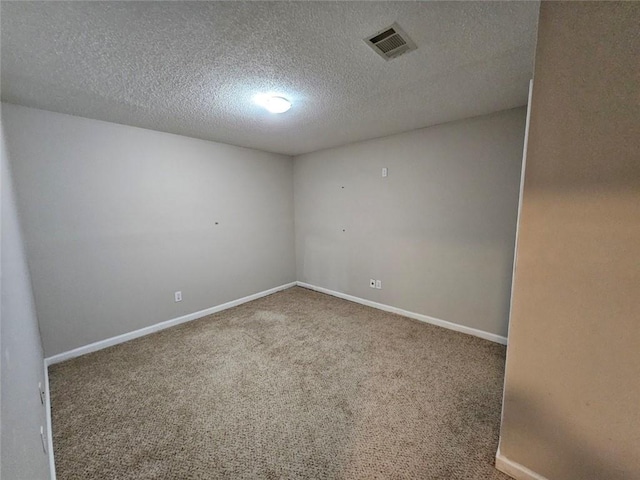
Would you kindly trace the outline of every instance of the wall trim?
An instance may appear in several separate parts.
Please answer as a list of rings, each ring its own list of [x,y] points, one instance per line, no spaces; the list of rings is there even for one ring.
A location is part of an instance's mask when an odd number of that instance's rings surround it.
[[[502,455],[499,450],[496,455],[495,468],[517,480],[548,480],[547,478],[514,461],[510,460]]]
[[[295,283],[301,287],[316,291],[374,308],[403,316],[448,329],[475,336],[500,344],[507,345],[507,338],[502,336],[477,329],[413,312],[361,298],[328,289],[299,281]]]
[[[508,331],[510,330],[513,305],[514,292],[518,250],[519,231],[522,209],[528,147],[528,141],[530,126],[533,86],[533,79],[530,78],[525,126],[525,131],[522,160],[521,165],[521,173],[519,191],[518,209],[516,223],[516,231],[514,245],[514,252],[512,270],[512,279],[510,291],[508,327]],[[501,407],[501,435],[504,419],[507,385],[507,369],[510,364],[508,360],[510,349],[507,349],[505,361],[505,372],[503,382],[503,391]],[[500,454],[500,442],[496,454],[496,460]]]
[[[47,444],[50,474],[50,480],[56,480],[55,464],[53,446],[53,435],[52,424],[51,407],[49,383],[48,366],[46,358],[43,362],[44,372],[45,405]]]
[[[123,334],[99,341],[64,352],[45,358],[45,365],[52,365],[58,363],[83,355],[90,353],[162,330],[234,307],[283,290],[296,286],[297,281],[289,283],[222,304],[189,314],[162,322]]]

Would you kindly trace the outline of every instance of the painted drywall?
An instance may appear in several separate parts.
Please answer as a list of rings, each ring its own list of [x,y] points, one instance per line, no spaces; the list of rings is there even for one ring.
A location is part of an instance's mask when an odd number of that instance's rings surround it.
[[[639,103],[640,4],[631,2],[542,3],[541,9],[528,146],[507,363],[500,455],[551,480],[618,479],[640,479],[640,220]]]
[[[295,222],[297,276],[299,281],[506,337],[526,109],[519,108],[493,114],[296,157],[294,163]],[[370,279],[381,279],[383,288],[379,290],[368,287]],[[388,177],[381,177],[382,167],[388,168]]]
[[[293,160],[289,157],[148,130],[7,104],[3,108],[8,149],[13,168],[45,353],[49,356],[260,292],[296,280],[293,235]],[[174,303],[174,291],[182,291],[183,302]]]
[[[44,383],[43,353],[34,304],[30,278],[27,266],[15,202],[3,131],[4,127],[0,121],[1,193],[1,250],[0,263],[1,295],[0,334],[1,354],[0,358],[1,380],[0,385],[1,448],[0,477],[4,480],[49,479],[49,463],[41,442],[40,427],[46,428],[46,415],[38,391],[38,382]]]

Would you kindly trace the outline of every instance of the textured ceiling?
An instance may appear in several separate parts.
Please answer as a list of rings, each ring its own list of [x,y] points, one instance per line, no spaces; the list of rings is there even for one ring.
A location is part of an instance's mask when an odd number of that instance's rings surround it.
[[[1,2],[2,101],[292,155],[524,105],[532,72],[539,3],[533,2],[43,2]],[[418,45],[418,49],[387,63],[361,40],[396,21]],[[289,112],[274,116],[252,103],[252,97],[259,92],[273,92],[288,97],[294,104]]]

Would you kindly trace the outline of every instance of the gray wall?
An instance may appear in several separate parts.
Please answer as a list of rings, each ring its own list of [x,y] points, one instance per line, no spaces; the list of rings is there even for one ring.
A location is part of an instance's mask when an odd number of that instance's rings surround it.
[[[640,479],[640,162],[639,101],[640,2],[541,2],[525,182],[520,222],[509,345],[507,355],[505,393],[500,454],[550,479],[576,480],[589,479]]]
[[[4,140],[3,127],[0,121],[1,193],[1,254],[0,258],[1,284],[0,341],[1,387],[0,391],[1,443],[0,476],[3,480],[49,479],[48,457],[43,452],[40,436],[40,425],[46,427],[45,410],[40,401],[38,390],[38,382],[44,383],[43,353],[34,305],[30,279],[27,267],[15,203]]]
[[[294,165],[295,219],[297,280],[496,334],[506,337],[525,118],[525,108],[519,108],[491,115],[419,130],[296,157]],[[381,279],[384,287],[378,291],[369,287],[369,278]],[[381,178],[381,167],[389,167],[389,177]]]
[[[295,280],[293,218],[292,158],[153,131],[5,104],[2,110],[15,180],[45,352],[48,356],[269,289]],[[184,301],[175,304],[173,294],[181,289]]]

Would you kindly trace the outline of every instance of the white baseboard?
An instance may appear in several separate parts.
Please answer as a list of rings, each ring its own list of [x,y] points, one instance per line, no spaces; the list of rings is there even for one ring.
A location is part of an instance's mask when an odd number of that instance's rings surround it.
[[[52,365],[58,363],[83,355],[90,353],[162,330],[209,315],[228,309],[259,298],[296,286],[297,281],[279,286],[213,307],[162,322],[130,332],[93,343],[65,352],[48,357],[44,360],[46,365]]]
[[[503,456],[498,449],[496,456],[495,468],[517,480],[548,480],[547,478],[516,462],[510,460]]]
[[[56,480],[55,464],[53,446],[53,433],[52,428],[51,407],[49,383],[48,366],[46,359],[45,358],[43,368],[44,366],[45,396],[45,409],[47,429],[47,445],[50,474],[50,480]]]
[[[494,334],[477,329],[439,319],[425,315],[409,311],[346,294],[298,281],[296,285],[309,289],[334,296],[343,299],[378,309],[414,319],[437,326],[467,334],[482,338],[497,343],[507,345],[507,338],[499,335]]]

